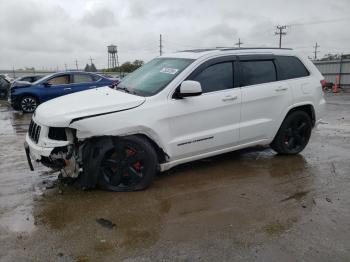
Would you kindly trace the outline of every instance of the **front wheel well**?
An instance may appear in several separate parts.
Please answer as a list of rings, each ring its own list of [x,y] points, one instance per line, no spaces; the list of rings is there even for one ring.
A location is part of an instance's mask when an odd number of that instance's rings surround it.
[[[40,103],[40,99],[38,98],[39,97],[33,94],[27,93],[23,93],[25,94],[20,95],[18,101],[20,101],[25,97],[33,97],[35,100],[36,98],[36,100],[38,104]]]
[[[314,107],[310,104],[308,104],[306,105],[298,106],[291,109],[289,111],[286,116],[286,117],[292,113],[293,112],[298,111],[302,111],[308,114],[312,122],[312,125],[314,128],[316,120]]]
[[[146,135],[142,134],[135,134],[135,135],[144,139],[148,141],[152,146],[155,150],[158,158],[159,163],[163,163],[166,162],[166,153],[164,151],[159,145]]]

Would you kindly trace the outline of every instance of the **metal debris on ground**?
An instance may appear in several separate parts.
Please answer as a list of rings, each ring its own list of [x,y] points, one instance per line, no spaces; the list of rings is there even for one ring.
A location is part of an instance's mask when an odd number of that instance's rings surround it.
[[[98,218],[97,220],[96,218],[96,222],[102,226],[106,228],[111,229],[116,226],[115,225],[112,221],[111,221],[107,219],[102,218]]]

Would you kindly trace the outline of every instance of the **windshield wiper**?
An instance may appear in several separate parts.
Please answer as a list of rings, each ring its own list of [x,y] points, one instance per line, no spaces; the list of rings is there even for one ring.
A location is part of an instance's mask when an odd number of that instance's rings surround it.
[[[130,92],[127,87],[123,87],[118,85],[116,88],[116,90],[121,90],[127,93],[131,93]]]
[[[135,95],[138,95],[137,92],[130,88],[130,89],[126,87],[118,85],[116,88],[116,90],[120,90],[125,92],[128,93]]]

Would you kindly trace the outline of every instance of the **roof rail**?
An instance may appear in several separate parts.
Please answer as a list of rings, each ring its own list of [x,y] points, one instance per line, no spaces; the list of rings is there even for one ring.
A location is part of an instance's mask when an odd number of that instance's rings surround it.
[[[193,49],[178,51],[181,52],[197,52],[195,53],[210,51],[214,51],[216,50],[221,51],[238,50],[252,50],[257,49],[262,50],[266,49],[285,50],[294,50],[291,48],[287,48],[269,47],[243,47],[239,48],[235,47],[217,47],[215,48],[209,48],[197,49]]]
[[[219,48],[219,49],[224,51],[227,50],[245,50],[258,49],[262,49],[262,50],[266,49],[270,49],[279,50],[279,49],[284,50],[294,50],[291,48],[286,48],[270,47],[244,47],[238,48],[232,47],[234,48],[229,47],[225,48],[224,46],[223,48]]]

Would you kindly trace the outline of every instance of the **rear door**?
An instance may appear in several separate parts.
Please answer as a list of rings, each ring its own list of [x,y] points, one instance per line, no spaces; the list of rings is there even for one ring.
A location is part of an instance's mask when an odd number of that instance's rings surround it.
[[[73,73],[73,79],[71,89],[72,87],[72,92],[77,92],[97,87],[96,80],[93,76],[94,75],[83,73]]]
[[[203,94],[195,97],[189,97],[182,99],[171,99],[168,108],[170,132],[169,153],[173,159],[196,155],[229,147],[236,145],[239,140],[239,131],[240,111],[241,95],[240,88],[237,88],[237,84],[234,80],[234,74],[235,68],[234,57],[221,58],[213,59],[199,66],[187,79],[197,81],[201,83]]]
[[[276,61],[274,56],[270,55],[250,55],[248,56],[239,56],[240,85],[242,92],[241,122],[240,137],[240,143],[243,144],[271,138],[278,124],[280,126],[280,118],[284,111],[292,102],[293,98],[291,89],[285,81],[278,81]]]

